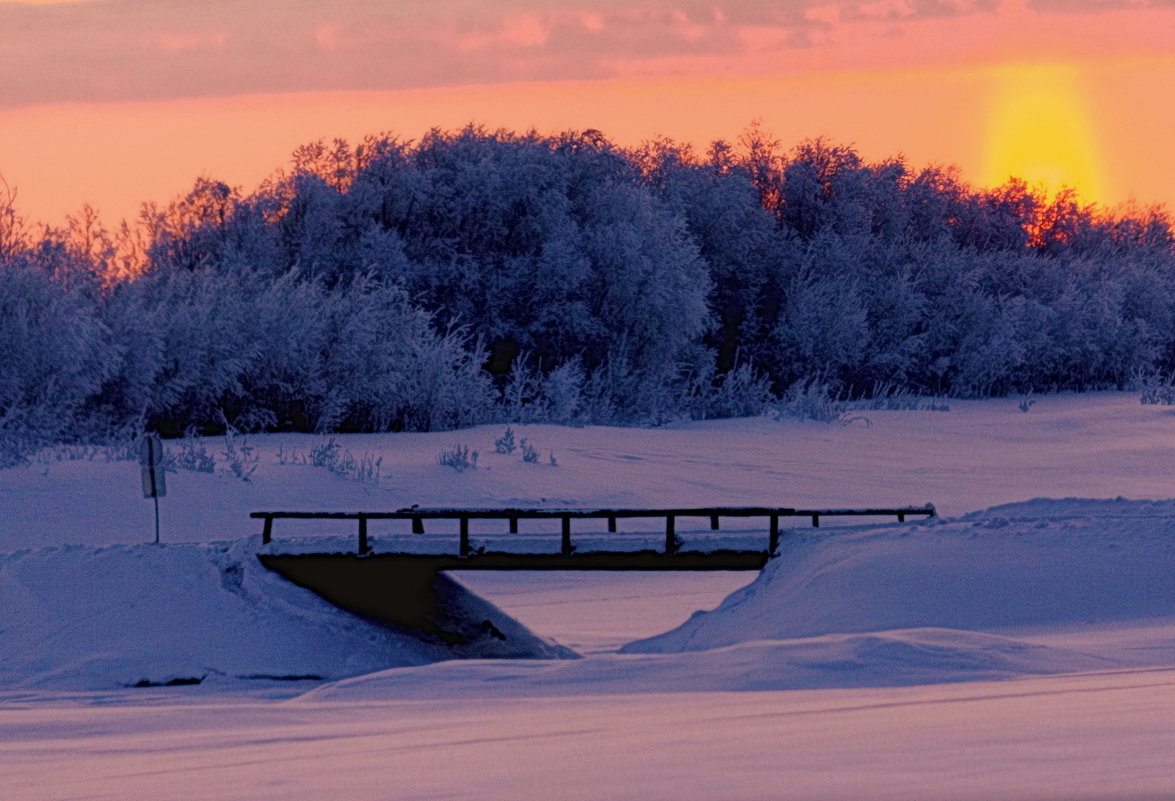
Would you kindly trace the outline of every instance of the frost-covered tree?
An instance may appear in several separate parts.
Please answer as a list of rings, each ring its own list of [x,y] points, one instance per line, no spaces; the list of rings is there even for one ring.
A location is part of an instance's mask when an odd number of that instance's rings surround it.
[[[95,294],[79,282],[67,280],[71,271],[57,261],[64,253],[47,247],[15,254],[0,263],[0,463],[13,460],[44,439],[78,433],[75,423],[81,420],[87,401],[96,394],[111,367],[113,353],[96,305]]]
[[[950,166],[913,169],[900,157],[870,163],[851,147],[820,139],[787,149],[755,124],[733,144],[714,142],[704,153],[663,138],[626,151],[593,130],[548,135],[478,128],[430,132],[416,143],[386,135],[309,143],[251,194],[206,177],[170,204],[144,205],[138,218],[108,231],[86,206],[58,229],[28,224],[15,209],[15,192],[0,183],[0,424],[9,439],[84,435],[97,427],[144,426],[175,434],[191,426],[311,430],[433,429],[496,419],[631,422],[749,413],[794,386],[861,396],[882,387],[964,395],[1124,386],[1140,374],[1175,371],[1175,236],[1170,215],[1162,208],[1128,207],[1109,212],[1067,191],[1048,195],[1018,179],[988,190],[969,187]]]

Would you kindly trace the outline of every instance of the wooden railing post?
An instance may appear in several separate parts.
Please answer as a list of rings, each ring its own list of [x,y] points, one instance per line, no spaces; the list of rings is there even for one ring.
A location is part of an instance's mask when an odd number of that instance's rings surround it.
[[[518,519],[516,516],[512,516],[509,520],[509,534],[518,534]]]
[[[273,517],[267,515],[264,519],[263,530],[262,534],[263,544],[267,544],[271,543],[272,539]]]
[[[368,540],[367,518],[361,515],[358,519],[358,524],[359,528],[358,535],[358,551],[359,555],[364,555],[371,551]]]
[[[820,514],[811,514],[812,527],[820,527]]]
[[[711,515],[710,520],[710,526],[711,530],[716,531],[720,529],[719,522],[719,515]]]
[[[459,522],[459,555],[462,557],[468,556],[471,551],[469,532],[469,518],[462,516]]]
[[[665,553],[670,554],[676,553],[678,549],[678,544],[675,531],[675,516],[669,513],[666,517]]]
[[[769,545],[769,553],[774,554],[778,551],[780,534],[779,527],[779,516],[772,514],[770,518]]]
[[[422,517],[412,517],[412,534],[424,534],[425,532]]]
[[[571,521],[570,517],[562,516],[561,541],[561,553],[565,556],[570,555],[574,549],[571,539]]]
[[[614,516],[608,516],[607,520],[608,522],[608,529],[607,529],[609,533],[616,533],[617,529],[617,518]]]

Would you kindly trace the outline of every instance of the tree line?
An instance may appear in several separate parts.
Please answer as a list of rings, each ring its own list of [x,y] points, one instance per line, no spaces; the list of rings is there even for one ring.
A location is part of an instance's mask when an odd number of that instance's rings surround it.
[[[1122,387],[1141,375],[1175,371],[1175,238],[1165,209],[1132,207],[1109,212],[1065,190],[1049,195],[1014,178],[994,189],[970,187],[952,167],[913,168],[900,157],[868,163],[852,147],[814,139],[786,149],[755,125],[735,143],[715,142],[703,152],[665,138],[625,150],[595,130],[546,135],[469,127],[408,141],[388,135],[310,143],[296,150],[289,164],[249,193],[203,177],[172,203],[143,205],[139,218],[109,231],[88,206],[61,227],[37,226],[21,218],[12,192],[0,192],[0,432],[12,443],[133,428],[178,434],[192,427],[319,431],[431,430],[500,419],[627,423],[756,413],[791,387],[818,385],[846,398],[899,388],[915,393],[977,397],[1019,392]]]

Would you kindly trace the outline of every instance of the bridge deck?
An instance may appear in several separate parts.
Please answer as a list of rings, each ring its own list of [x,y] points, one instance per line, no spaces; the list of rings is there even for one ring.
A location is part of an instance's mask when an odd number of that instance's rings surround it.
[[[667,554],[656,550],[573,553],[569,555],[558,553],[517,553],[493,552],[472,554],[464,557],[447,554],[374,553],[362,557],[364,562],[394,564],[400,567],[431,572],[459,570],[529,570],[542,571],[565,570],[590,571],[717,571],[762,570],[771,556],[765,551],[722,550],[707,552],[682,552]],[[268,565],[319,562],[323,560],[347,560],[361,558],[354,554],[264,554],[259,557]]]
[[[269,511],[252,513],[250,517],[263,520],[262,544],[271,544],[275,519],[326,520],[357,520],[358,527],[357,555],[372,555],[369,521],[410,520],[413,534],[424,535],[424,520],[453,520],[459,524],[456,553],[411,554],[406,552],[388,556],[456,560],[453,567],[437,569],[592,569],[686,570],[709,569],[758,569],[778,550],[781,518],[806,517],[817,527],[823,517],[895,517],[902,523],[909,516],[934,517],[934,506],[855,509],[800,509],[780,507],[709,507],[636,509],[407,508],[391,512],[317,512]],[[758,548],[729,548],[726,542],[711,542],[712,547],[685,551],[676,525],[679,518],[708,518],[710,532],[719,531],[722,518],[764,518],[768,524],[766,541]],[[662,549],[616,548],[628,537],[618,535],[615,542],[600,548],[599,535],[593,536],[593,548],[578,551],[572,536],[572,520],[606,520],[608,532],[616,535],[618,519],[664,519]],[[469,531],[471,521],[506,520],[514,547],[530,547],[529,552],[486,552],[485,548],[475,548]],[[557,553],[547,553],[531,537],[518,537],[520,520],[556,520],[561,522]],[[398,550],[415,551],[402,545]]]

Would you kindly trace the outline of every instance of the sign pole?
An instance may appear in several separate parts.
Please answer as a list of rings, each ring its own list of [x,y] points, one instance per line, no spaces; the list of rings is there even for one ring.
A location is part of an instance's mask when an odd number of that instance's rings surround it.
[[[165,469],[163,465],[163,449],[161,440],[155,434],[147,434],[142,439],[140,445],[140,459],[143,496],[154,501],[155,543],[160,543],[160,528],[159,497],[166,495]]]

